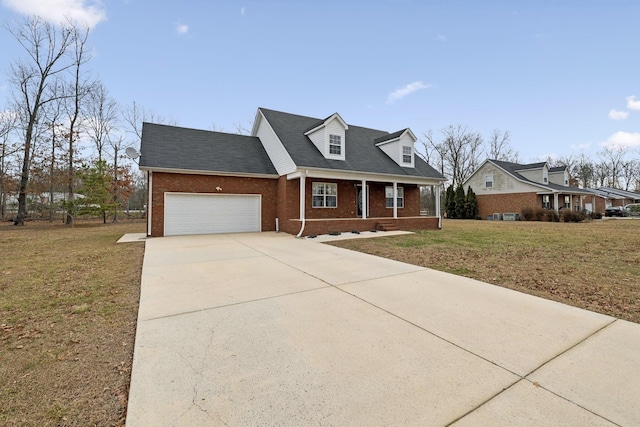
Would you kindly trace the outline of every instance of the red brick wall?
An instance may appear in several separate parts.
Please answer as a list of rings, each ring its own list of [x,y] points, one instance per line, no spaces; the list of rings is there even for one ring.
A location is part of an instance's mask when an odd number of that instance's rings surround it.
[[[306,195],[305,206],[306,218],[311,219],[346,218],[357,218],[357,186],[360,182],[352,181],[342,181],[308,178],[306,181]],[[319,182],[336,183],[338,187],[338,199],[336,208],[314,208],[312,205],[312,186],[314,182]],[[367,184],[369,187],[369,217],[393,217],[393,208],[386,208],[385,193],[385,188],[388,184],[371,182]],[[404,208],[398,208],[397,213],[398,217],[411,217],[420,215],[420,194],[418,185],[403,185],[404,191]],[[291,219],[299,217],[299,212],[295,212],[287,218]],[[296,200],[300,194],[296,194]]]
[[[504,194],[482,195],[477,195],[479,215],[482,219],[486,219],[490,215],[494,213],[506,213],[504,212],[521,213],[522,208],[526,207],[541,208],[541,197],[533,193],[516,193],[514,194]]]
[[[262,194],[262,231],[270,231],[275,230],[275,221],[277,210],[277,200],[278,180],[262,178],[247,178],[186,174],[153,172],[152,177],[152,211],[151,236],[155,237],[164,236],[164,192],[206,193],[227,194]],[[223,191],[216,191],[217,187],[221,187]]]
[[[287,180],[285,176],[278,179],[248,178],[154,172],[152,180],[153,187],[152,202],[151,235],[155,237],[164,236],[164,192],[232,194],[262,194],[262,231],[275,230],[275,221],[278,217],[280,230],[295,235],[300,231],[299,210],[299,179]],[[374,229],[378,220],[372,219],[363,220],[357,216],[356,198],[357,194],[356,181],[341,181],[306,178],[306,218],[311,220],[306,223],[305,234],[324,234],[333,231],[347,232],[352,230],[365,231]],[[399,225],[401,229],[437,229],[437,218],[420,217],[420,197],[419,188],[415,185],[404,185],[405,207],[397,209]],[[334,208],[312,208],[312,186],[313,182],[330,182],[338,184],[338,206]],[[373,183],[369,184],[369,217],[376,218],[393,217],[393,209],[385,207],[385,183]],[[334,220],[343,217],[344,221]],[[216,191],[217,186],[223,191]],[[312,221],[324,219],[329,221]]]

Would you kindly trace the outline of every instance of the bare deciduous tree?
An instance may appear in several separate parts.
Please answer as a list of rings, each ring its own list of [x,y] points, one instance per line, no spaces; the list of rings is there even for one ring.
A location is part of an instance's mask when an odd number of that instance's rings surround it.
[[[441,168],[441,173],[450,180],[454,188],[464,182],[475,170],[479,165],[483,142],[482,136],[478,133],[470,130],[466,125],[450,125],[440,130],[442,137],[440,142],[435,140],[431,131],[423,133],[425,149],[428,153],[428,158],[435,159]]]
[[[608,186],[615,188],[621,188],[620,181],[623,170],[624,158],[628,151],[628,147],[624,146],[619,146],[615,147],[605,147],[598,154],[603,164],[606,164],[606,170],[608,171],[606,179],[608,182]]]
[[[70,69],[71,79],[67,87],[66,106],[69,130],[68,133],[68,158],[67,197],[68,202],[72,202],[75,199],[74,192],[75,170],[74,169],[75,156],[77,149],[76,144],[79,139],[80,130],[79,127],[83,104],[93,85],[83,73],[84,65],[89,61],[90,57],[86,51],[87,47],[86,44],[90,29],[80,30],[76,26],[69,25],[68,30],[73,34],[71,46],[73,50],[71,57],[72,62]],[[67,211],[66,224],[73,225],[75,213]]]
[[[15,129],[17,119],[17,115],[12,111],[4,111],[0,113],[0,219],[4,219],[6,211],[7,189],[6,181],[7,182],[8,157],[14,154],[18,149],[10,142],[10,135]]]
[[[501,131],[498,129],[494,129],[488,142],[488,148],[486,152],[487,158],[495,160],[517,163],[519,162],[519,153],[512,148],[510,144],[511,135],[509,131]]]
[[[86,131],[88,136],[94,144],[96,149],[99,161],[103,161],[103,152],[106,144],[107,144],[111,134],[117,129],[118,123],[118,106],[115,100],[109,96],[108,91],[102,83],[96,83],[92,88],[88,96],[86,106]]]
[[[26,197],[34,139],[34,133],[40,117],[41,108],[48,103],[59,99],[59,92],[55,89],[61,84],[62,74],[73,65],[68,59],[68,51],[73,45],[76,34],[70,26],[63,26],[59,29],[37,17],[26,19],[16,26],[8,29],[25,51],[27,55],[27,60],[17,60],[11,65],[10,76],[14,99],[14,108],[19,114],[20,123],[24,131],[24,143],[22,147],[23,154],[18,199],[18,214],[14,221],[15,225],[24,225],[24,220],[27,215],[26,204]]]

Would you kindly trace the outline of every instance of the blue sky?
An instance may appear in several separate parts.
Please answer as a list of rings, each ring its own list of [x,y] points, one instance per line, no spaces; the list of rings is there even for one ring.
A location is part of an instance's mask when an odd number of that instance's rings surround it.
[[[527,1],[412,1],[408,0],[332,1],[254,1],[30,0],[0,0],[0,20],[9,23],[24,14],[37,14],[54,21],[65,15],[90,22],[93,57],[89,65],[120,104],[129,105],[134,101],[181,126],[234,132],[238,123],[248,128],[259,106],[323,119],[336,111],[349,123],[393,132],[409,126],[417,136],[430,129],[436,133],[449,124],[463,124],[487,137],[494,128],[510,131],[512,147],[519,152],[522,161],[534,161],[547,157],[585,154],[594,157],[604,144],[620,144],[640,151],[640,4],[637,0]],[[0,107],[8,97],[7,72],[11,60],[22,53],[6,29],[0,34]]]

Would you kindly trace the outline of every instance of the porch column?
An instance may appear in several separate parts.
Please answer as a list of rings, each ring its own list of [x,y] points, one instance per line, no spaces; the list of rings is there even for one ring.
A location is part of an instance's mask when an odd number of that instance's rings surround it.
[[[361,183],[362,187],[361,193],[362,203],[362,219],[366,219],[367,217],[367,208],[368,204],[366,186],[366,180],[363,179]]]
[[[397,219],[397,182],[393,182],[393,218],[396,219]]]
[[[439,227],[441,228],[441,219],[440,198],[440,185],[436,185],[435,188],[435,203],[436,215],[438,219],[439,223]]]
[[[554,193],[554,208],[557,214],[559,211],[558,205],[559,201],[558,193]]]
[[[591,212],[594,213],[596,212],[596,197],[594,194],[592,197],[592,208]]]

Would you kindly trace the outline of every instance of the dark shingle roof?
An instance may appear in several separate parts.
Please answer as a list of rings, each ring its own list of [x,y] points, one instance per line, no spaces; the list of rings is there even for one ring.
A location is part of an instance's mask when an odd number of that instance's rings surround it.
[[[391,134],[385,135],[381,137],[375,139],[374,142],[375,144],[379,144],[379,143],[392,140],[401,136],[407,129],[403,129],[403,130],[398,131]]]
[[[351,171],[444,179],[441,174],[416,155],[415,160],[415,168],[406,168],[399,165],[375,145],[377,139],[386,140],[389,136],[388,132],[350,125],[345,135],[345,161],[339,160],[326,159],[311,141],[304,133],[322,123],[319,119],[261,108],[260,110],[273,128],[297,167],[307,167]]]
[[[556,166],[558,167],[553,167],[549,168],[549,172],[563,172],[568,168],[565,166]]]
[[[262,144],[258,138],[247,136],[148,123],[144,123],[142,132],[140,168],[151,168],[237,173],[278,175]]]

